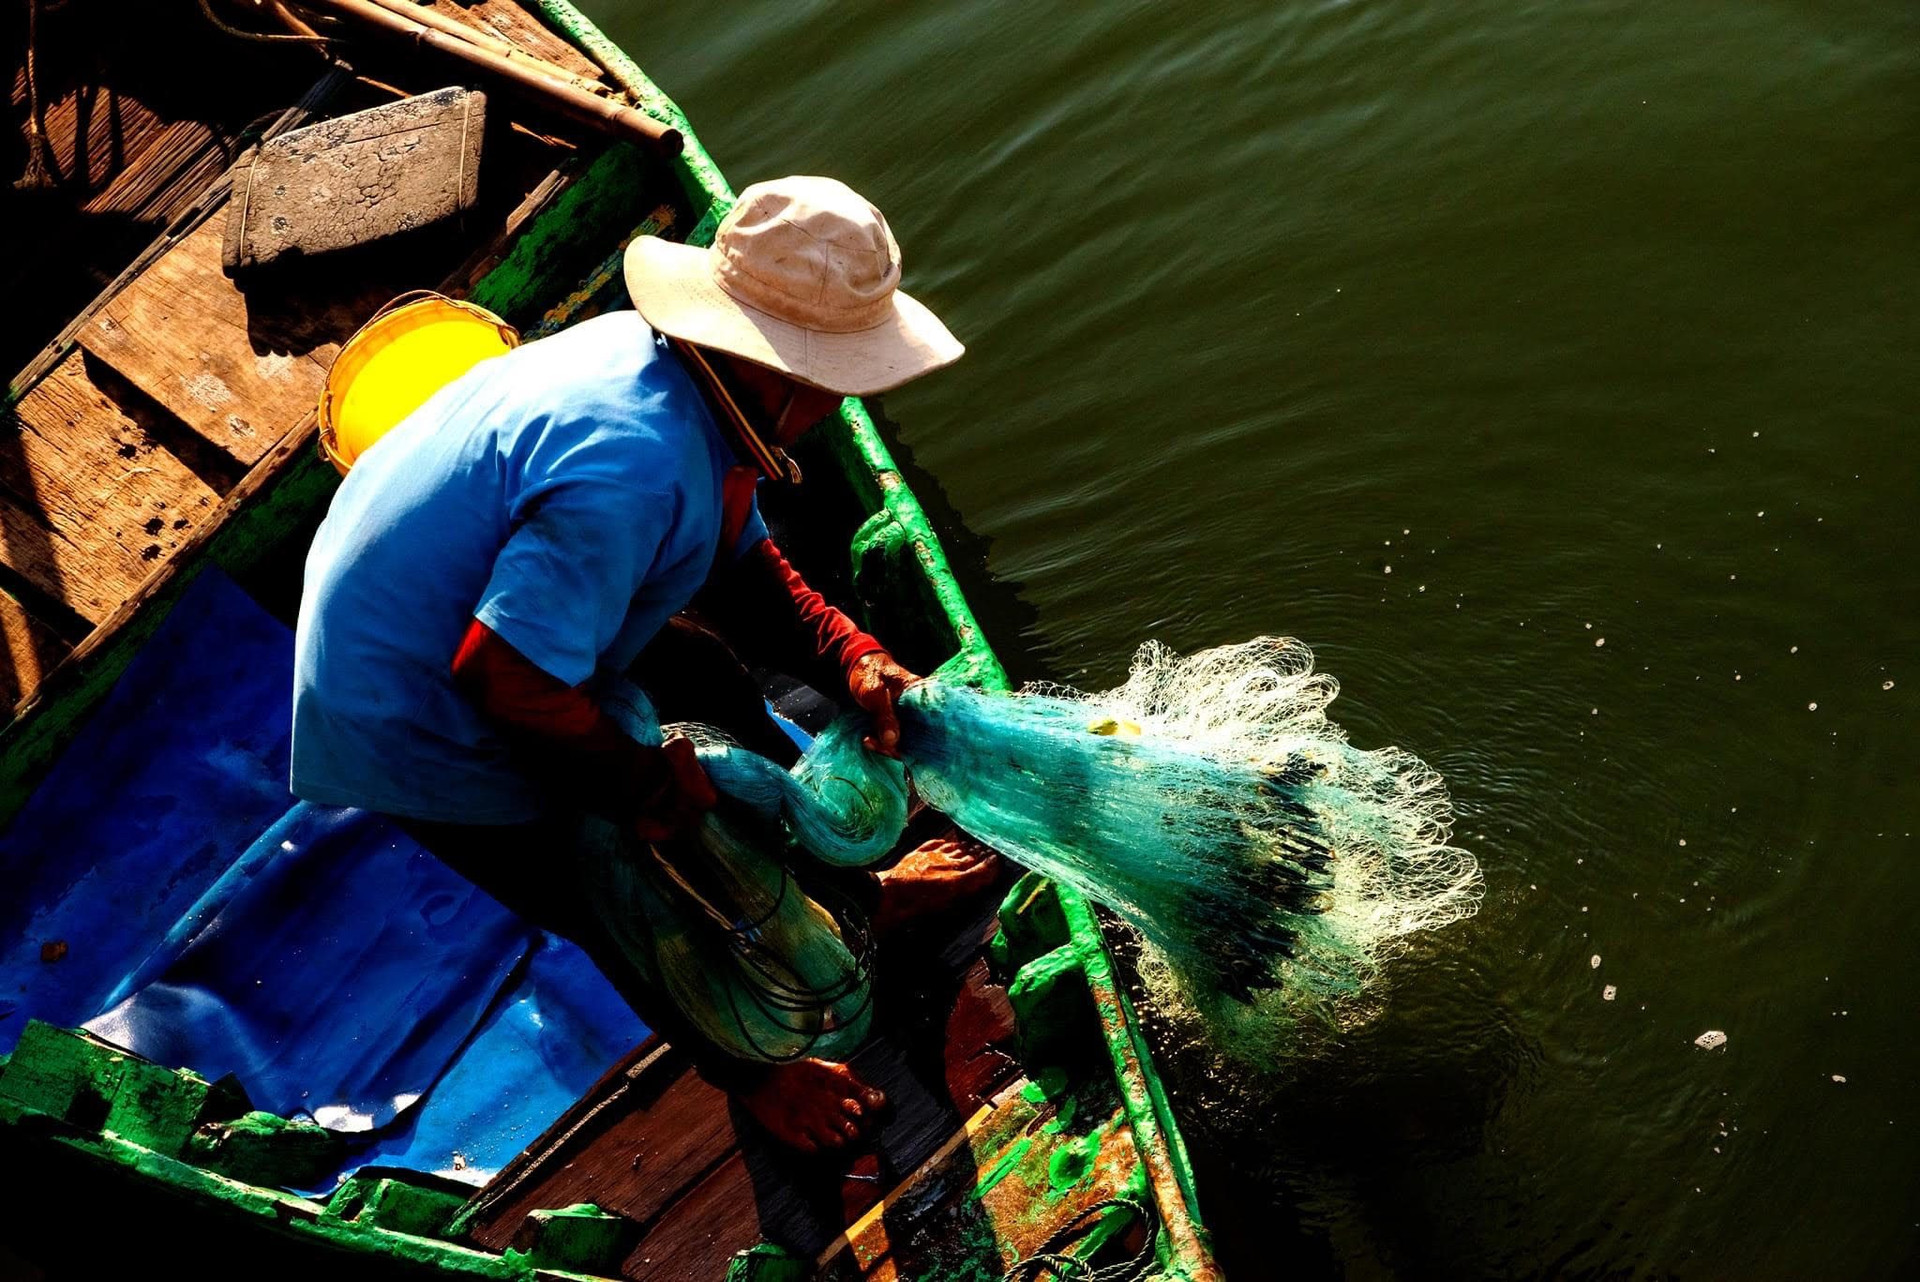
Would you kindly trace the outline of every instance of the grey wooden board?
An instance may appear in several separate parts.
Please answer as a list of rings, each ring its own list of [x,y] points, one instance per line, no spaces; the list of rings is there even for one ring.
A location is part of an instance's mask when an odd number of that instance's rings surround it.
[[[484,93],[455,87],[433,91],[289,132],[254,149],[237,164],[222,257],[227,273],[271,264],[289,254],[321,255],[433,224],[471,207],[477,197],[486,103]]]

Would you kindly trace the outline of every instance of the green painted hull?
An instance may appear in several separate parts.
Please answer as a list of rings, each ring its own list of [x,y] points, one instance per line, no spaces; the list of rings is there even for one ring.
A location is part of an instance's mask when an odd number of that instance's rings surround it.
[[[261,1172],[197,1150],[178,1126],[179,1097],[207,1094],[204,1081],[116,1054],[84,1037],[37,1026],[0,1074],[0,1148],[72,1177],[74,1187],[110,1181],[131,1216],[216,1221],[252,1244],[263,1264],[338,1257],[376,1275],[517,1278],[591,1268],[592,1216],[556,1219],[529,1251],[496,1256],[437,1239],[433,1220],[446,1196],[363,1188],[322,1205],[278,1191]],[[1010,897],[996,948],[1037,1077],[1060,1027],[1100,1039],[1130,1125],[1138,1168],[1129,1182],[1157,1213],[1156,1250],[1165,1276],[1198,1279],[1216,1276],[1199,1224],[1193,1178],[1177,1126],[1089,905],[1073,891],[1029,878]],[[936,664],[943,675],[1004,689],[1008,680],[950,569],[941,544],[863,405],[850,399],[842,409],[843,430],[818,432],[834,475],[825,479],[843,509],[833,519],[847,529],[850,579],[866,624],[909,656]],[[62,681],[51,682],[0,736],[0,820],[15,814],[41,774],[197,574],[209,564],[240,576],[275,561],[324,508],[338,479],[306,441],[297,440],[279,472],[142,609]],[[658,179],[658,161],[623,144],[602,152],[552,206],[537,215],[469,296],[537,335],[594,312],[620,288],[619,255]],[[677,106],[567,0],[532,0],[530,7],[599,62],[651,113],[682,131],[687,146],[671,164],[692,221],[688,241],[705,243],[734,196]],[[111,1117],[76,1117],[60,1073],[110,1085]],[[614,247],[581,279],[581,249],[592,244]]]

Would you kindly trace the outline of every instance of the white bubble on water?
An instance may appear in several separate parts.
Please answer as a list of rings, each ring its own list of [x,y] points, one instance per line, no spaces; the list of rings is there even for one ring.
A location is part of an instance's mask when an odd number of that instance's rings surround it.
[[[1602,957],[1598,954],[1593,954],[1590,959],[1590,969],[1598,969],[1602,962]]]
[[[1595,644],[1594,642],[1596,648],[1603,647],[1606,643],[1604,636],[1596,639]]]
[[[1887,691],[1893,689],[1895,685],[1894,680],[1884,680],[1881,687],[1883,691]]]
[[[1809,702],[1808,707],[1808,711],[1817,711],[1818,707],[1817,702]]]

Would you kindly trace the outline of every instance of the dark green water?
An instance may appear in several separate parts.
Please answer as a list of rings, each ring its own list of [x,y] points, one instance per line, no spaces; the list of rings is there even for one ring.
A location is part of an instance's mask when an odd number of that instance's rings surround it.
[[[950,545],[1010,667],[1092,686],[1110,683],[1149,636],[1185,649],[1275,632],[1303,637],[1345,686],[1334,713],[1364,746],[1399,742],[1442,769],[1489,886],[1480,916],[1422,941],[1384,982],[1381,1017],[1228,1106],[1185,1054],[1167,1056],[1200,1161],[1204,1207],[1231,1275],[1873,1277],[1920,1270],[1920,843],[1920,436],[1920,9],[1909,1],[1156,5],[598,2],[595,12],[681,103],[736,183],[801,170],[841,175],[886,208],[906,251],[907,281],[972,347],[962,365],[885,399],[900,441],[944,492]],[[1707,1028],[1729,1034],[1720,1052],[1692,1046]]]

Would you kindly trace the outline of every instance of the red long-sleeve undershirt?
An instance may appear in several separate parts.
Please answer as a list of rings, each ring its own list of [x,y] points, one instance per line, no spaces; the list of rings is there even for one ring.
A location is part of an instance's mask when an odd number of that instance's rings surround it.
[[[532,662],[475,618],[451,661],[454,681],[549,783],[588,806],[622,822],[650,813],[665,801],[674,783],[661,750],[638,744],[621,731],[580,686],[568,686]],[[742,651],[818,687],[845,689],[854,663],[884,647],[805,583],[770,539],[762,539],[732,565],[720,570],[699,597],[700,607]]]

